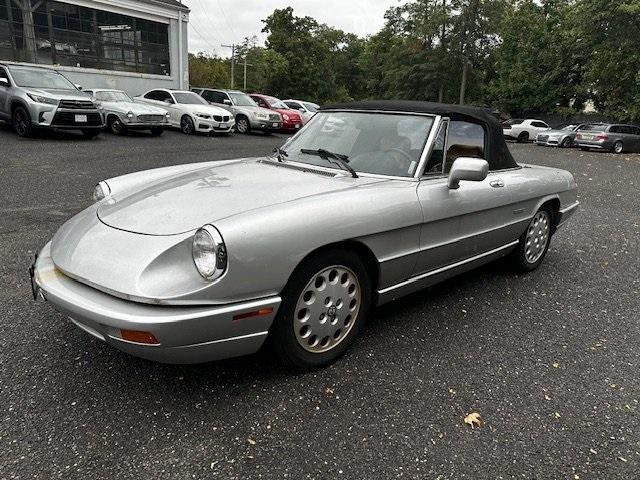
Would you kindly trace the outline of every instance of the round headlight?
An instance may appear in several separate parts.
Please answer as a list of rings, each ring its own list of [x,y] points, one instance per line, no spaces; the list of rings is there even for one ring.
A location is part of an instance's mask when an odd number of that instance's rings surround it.
[[[170,114],[168,111],[165,115],[166,118],[169,119],[171,115]]]
[[[205,225],[196,232],[193,239],[192,252],[193,260],[196,267],[201,276],[210,281],[220,277],[225,271],[227,264],[227,252],[220,233],[212,225]]]
[[[283,115],[284,120],[288,121],[290,117],[288,116],[290,115],[284,114]]]
[[[93,200],[97,202],[102,200],[111,194],[110,189],[106,182],[103,181],[98,183],[95,187],[93,191]]]
[[[134,117],[134,113],[130,111],[131,112],[128,112],[126,116],[127,116],[128,119],[132,119]]]

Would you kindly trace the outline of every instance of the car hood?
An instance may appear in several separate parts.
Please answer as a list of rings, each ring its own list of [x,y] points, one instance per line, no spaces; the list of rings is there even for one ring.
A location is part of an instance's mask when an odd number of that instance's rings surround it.
[[[198,113],[203,113],[211,115],[230,115],[229,111],[220,107],[215,106],[211,105],[203,105],[179,104],[177,105],[173,105],[174,108],[178,108],[184,112],[193,114]]]
[[[290,117],[293,118],[300,118],[300,112],[295,110],[289,109],[276,109],[274,108],[273,110],[283,115],[286,114]]]
[[[278,112],[258,106],[233,106],[239,111],[241,111],[247,113],[259,113],[269,115],[273,114]]]
[[[92,99],[88,94],[78,91],[63,89],[48,89],[28,88],[23,89],[28,93],[44,96],[58,100],[64,99],[67,100],[82,100],[84,101]]]
[[[105,109],[125,113],[132,112],[137,115],[149,114],[158,115],[164,115],[167,111],[161,108],[150,105],[137,102],[101,102],[101,104]]]
[[[338,190],[355,188],[385,180],[361,177],[356,179],[341,175],[335,176],[305,169],[299,169],[267,159],[243,159],[215,166],[209,166],[191,172],[158,180],[132,193],[117,194],[103,201],[97,209],[97,216],[106,225],[122,230],[150,235],[174,235],[191,231],[210,223],[249,211],[292,201],[306,197],[320,195]]]

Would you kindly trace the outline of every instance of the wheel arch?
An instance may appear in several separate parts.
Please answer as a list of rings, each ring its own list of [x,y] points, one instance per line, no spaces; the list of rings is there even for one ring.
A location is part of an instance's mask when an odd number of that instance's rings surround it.
[[[11,101],[10,108],[12,118],[15,111],[18,107],[23,107],[31,117],[29,110],[29,108],[25,101],[24,101],[20,99],[14,99]]]
[[[356,254],[363,263],[371,281],[372,289],[374,293],[378,286],[380,275],[380,263],[377,258],[369,247],[360,241],[352,239],[349,239],[328,244],[317,248],[311,251],[300,260],[287,279],[287,285],[296,271],[309,259],[324,252],[334,250],[346,250]]]
[[[552,217],[554,232],[558,222],[560,218],[560,212],[561,204],[560,200],[558,196],[551,196],[553,197],[548,197],[542,200],[535,210],[536,212],[545,207],[550,207],[553,215],[553,219]]]

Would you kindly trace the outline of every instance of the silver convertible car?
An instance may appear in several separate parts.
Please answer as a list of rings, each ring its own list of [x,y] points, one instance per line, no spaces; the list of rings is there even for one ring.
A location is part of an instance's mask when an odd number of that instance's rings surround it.
[[[518,269],[529,272],[541,265],[552,236],[578,208],[577,190],[573,175],[560,169],[516,164],[506,146],[500,124],[482,109],[418,102],[380,101],[326,106],[296,135],[271,156],[175,166],[135,173],[102,181],[93,192],[96,203],[65,223],[42,250],[30,270],[34,295],[70,317],[75,325],[104,342],[139,357],[170,363],[194,363],[253,353],[266,343],[286,362],[298,368],[315,368],[332,362],[354,342],[372,308],[507,255]]]

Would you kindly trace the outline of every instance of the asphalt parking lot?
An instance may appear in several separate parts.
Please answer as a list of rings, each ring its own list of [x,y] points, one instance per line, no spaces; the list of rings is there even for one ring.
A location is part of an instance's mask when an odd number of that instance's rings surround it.
[[[636,479],[640,468],[640,274],[640,155],[618,155],[541,148],[531,145],[510,145],[517,161],[560,167],[572,171],[580,186],[581,211],[555,237],[542,268],[526,276],[514,274],[502,261],[378,309],[354,348],[334,366],[313,373],[293,374],[280,368],[265,354],[204,365],[167,366],[129,357],[84,334],[47,305],[33,303],[26,271],[31,257],[66,219],[90,204],[93,185],[102,179],[138,170],[174,164],[264,154],[284,142],[284,136],[187,137],[171,131],[157,139],[145,136],[119,138],[104,134],[92,142],[79,137],[55,135],[24,141],[6,127],[0,129],[0,300],[2,306],[0,350],[0,479],[169,479],[204,478],[241,479],[531,478],[550,479]],[[480,412],[486,425],[473,430],[462,421],[469,412]]]

